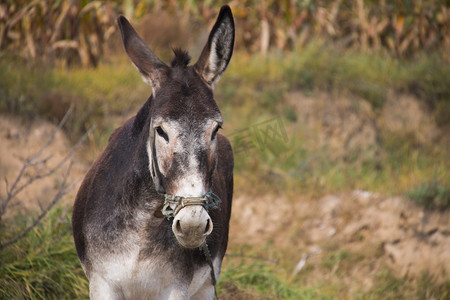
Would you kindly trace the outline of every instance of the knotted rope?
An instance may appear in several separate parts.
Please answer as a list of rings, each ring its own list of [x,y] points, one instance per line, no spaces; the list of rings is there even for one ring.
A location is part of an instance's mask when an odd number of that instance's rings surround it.
[[[170,195],[166,194],[164,195],[165,199],[163,207],[161,213],[169,220],[177,215],[179,211],[183,208],[187,206],[195,205],[199,205],[203,206],[206,210],[213,209],[218,207],[221,201],[222,200],[211,190],[202,197],[185,197],[174,195]]]

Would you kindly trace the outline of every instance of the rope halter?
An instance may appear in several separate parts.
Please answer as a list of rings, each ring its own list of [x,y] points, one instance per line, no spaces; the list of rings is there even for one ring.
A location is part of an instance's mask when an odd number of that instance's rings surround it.
[[[175,217],[181,209],[187,206],[195,205],[199,205],[203,206],[206,210],[218,208],[221,202],[220,198],[210,190],[202,197],[186,197],[164,194],[165,201],[161,212],[168,220],[170,220]],[[213,286],[215,286],[217,281],[215,274],[214,267],[212,261],[211,255],[207,245],[205,241],[201,247],[206,259],[208,264],[211,268],[211,278]]]
[[[175,217],[181,209],[187,206],[195,205],[199,205],[203,206],[206,210],[218,208],[221,201],[219,197],[210,190],[210,191],[206,193],[203,197],[184,197],[175,195],[171,195],[165,194],[164,196],[165,200],[161,213],[169,220]]]

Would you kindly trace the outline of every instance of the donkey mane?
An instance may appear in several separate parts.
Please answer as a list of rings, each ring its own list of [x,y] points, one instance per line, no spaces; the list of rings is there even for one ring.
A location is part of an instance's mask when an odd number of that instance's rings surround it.
[[[174,57],[171,62],[171,66],[173,67],[177,67],[186,68],[189,63],[191,59],[191,58],[188,52],[187,51],[180,48],[174,48],[173,51],[175,56]]]

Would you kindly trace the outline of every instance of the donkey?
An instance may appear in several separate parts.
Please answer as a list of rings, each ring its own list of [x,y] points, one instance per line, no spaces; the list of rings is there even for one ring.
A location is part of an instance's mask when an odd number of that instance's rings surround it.
[[[87,173],[75,199],[72,222],[75,245],[80,261],[88,279],[91,299],[214,299],[215,285],[227,247],[233,188],[233,151],[227,138],[217,132],[224,122],[213,96],[214,85],[225,70],[232,56],[234,41],[234,20],[229,6],[223,6],[198,61],[189,67],[190,58],[187,52],[177,49],[170,67],[160,60],[141,39],[125,17],[119,16],[118,21],[125,50],[132,62],[152,89],[152,93],[137,114],[112,133],[106,148]]]

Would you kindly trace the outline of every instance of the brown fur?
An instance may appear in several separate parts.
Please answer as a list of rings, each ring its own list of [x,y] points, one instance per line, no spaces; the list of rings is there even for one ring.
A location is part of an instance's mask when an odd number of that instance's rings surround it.
[[[176,240],[171,228],[171,221],[160,217],[160,210],[164,202],[164,191],[169,194],[179,179],[186,175],[182,171],[189,159],[186,155],[195,155],[206,187],[211,188],[222,200],[219,209],[208,211],[214,228],[207,241],[212,257],[222,260],[227,247],[233,188],[233,153],[229,142],[223,135],[217,134],[216,147],[196,146],[194,153],[179,152],[169,156],[171,161],[166,174],[162,175],[157,164],[155,174],[151,174],[149,167],[150,162],[159,163],[156,158],[149,155],[147,146],[151,132],[155,132],[152,121],[157,119],[175,121],[183,130],[182,134],[186,148],[203,139],[203,145],[209,145],[214,140],[205,124],[221,123],[221,115],[213,96],[211,78],[218,78],[225,69],[231,57],[234,38],[234,25],[230,9],[224,6],[201,57],[194,66],[189,66],[190,57],[186,51],[174,49],[175,56],[169,68],[147,47],[124,17],[118,19],[125,48],[130,58],[142,74],[152,85],[155,94],[148,99],[136,115],[112,133],[106,148],[89,170],[79,190],[75,201],[72,220],[74,237],[77,253],[89,279],[96,272],[95,267],[105,259],[114,259],[115,255],[126,253],[131,248],[139,247],[139,258],[141,262],[158,259],[177,274],[173,281],[189,285],[195,271],[207,264],[203,253],[198,249],[184,249]],[[217,68],[210,66],[206,54],[212,51],[210,43],[216,35],[220,35],[216,48],[221,50]],[[133,238],[139,236],[138,245]],[[214,74],[209,74],[210,70],[216,70]],[[221,37],[227,31],[228,37]]]

